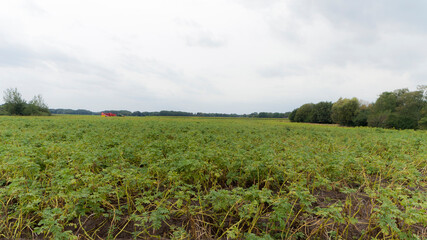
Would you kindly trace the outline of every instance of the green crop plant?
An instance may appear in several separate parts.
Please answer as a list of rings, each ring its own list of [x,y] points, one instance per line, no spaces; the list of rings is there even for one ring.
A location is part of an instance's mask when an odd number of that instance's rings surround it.
[[[427,239],[427,135],[425,130],[393,130],[370,128],[352,128],[294,123],[281,119],[211,118],[184,117],[102,118],[95,116],[64,116],[48,117],[0,117],[0,238],[11,239],[207,239]]]

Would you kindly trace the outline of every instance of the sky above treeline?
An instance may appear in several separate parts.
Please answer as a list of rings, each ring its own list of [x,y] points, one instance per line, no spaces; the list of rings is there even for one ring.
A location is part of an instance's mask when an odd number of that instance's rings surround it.
[[[415,90],[418,85],[427,84],[427,0],[381,0],[342,1],[334,0],[187,0],[125,1],[99,0],[84,1],[30,0],[0,1],[0,90],[17,87],[27,101],[37,94],[41,94],[50,108],[88,109],[94,111],[109,109],[140,111],[176,110],[194,112],[248,113],[255,112],[287,112],[305,103],[337,100],[341,97],[355,97],[372,103],[381,92],[404,88]]]

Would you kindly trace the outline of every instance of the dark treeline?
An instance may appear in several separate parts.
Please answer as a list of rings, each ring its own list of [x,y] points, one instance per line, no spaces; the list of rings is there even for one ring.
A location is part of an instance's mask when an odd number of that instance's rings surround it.
[[[95,113],[91,111],[83,109],[79,109],[75,110],[71,109],[49,109],[52,114],[63,114],[80,115],[100,115],[100,113]]]
[[[31,116],[47,116],[51,114],[41,95],[37,95],[33,97],[33,99],[27,102],[18,91],[16,88],[10,88],[4,91],[4,95],[3,98],[5,103],[0,106],[0,115],[8,115]]]
[[[328,102],[320,102],[316,104],[310,103],[305,104],[291,112],[289,116],[290,121],[295,122],[326,123],[337,123],[344,126],[364,126],[401,129],[427,129],[427,86],[420,86],[417,91],[410,91],[407,89],[399,89],[392,92],[383,92],[374,103],[362,103],[356,98],[349,99],[345,98],[340,98],[336,103]]]
[[[290,114],[290,112],[284,113],[274,112],[276,113],[266,112],[262,112],[258,113],[256,112],[249,114],[237,114],[215,113],[203,113],[201,112],[195,113],[179,111],[173,111],[165,110],[152,112],[144,111],[146,112],[137,111],[133,112],[126,110],[105,110],[104,112],[112,113],[116,114],[120,116],[141,116],[139,117],[146,116],[188,116],[211,117],[241,117],[264,118],[287,118]],[[51,114],[64,114],[87,115],[100,115],[102,112],[93,112],[88,110],[80,109],[76,110],[68,109],[50,109]]]

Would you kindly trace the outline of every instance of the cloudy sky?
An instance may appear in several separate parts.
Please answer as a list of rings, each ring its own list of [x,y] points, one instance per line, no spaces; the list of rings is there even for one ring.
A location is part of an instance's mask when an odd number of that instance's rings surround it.
[[[0,0],[0,92],[16,87],[28,101],[36,94],[41,94],[50,108],[80,108],[98,111],[109,109],[124,109],[135,111],[177,110],[195,112],[247,113],[264,111],[275,112],[287,112],[307,102],[335,101],[340,97],[354,97],[373,102],[381,92],[402,88],[416,89],[417,85],[427,84],[427,0],[368,0],[354,1],[332,0],[167,0],[138,1],[82,0],[65,1],[49,0]]]

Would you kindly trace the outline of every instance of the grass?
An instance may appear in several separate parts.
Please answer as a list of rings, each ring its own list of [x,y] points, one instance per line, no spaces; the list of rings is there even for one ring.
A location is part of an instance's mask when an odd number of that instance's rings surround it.
[[[192,239],[303,239],[307,238],[334,239],[421,239],[427,237],[427,131],[402,131],[371,128],[343,128],[332,126],[291,123],[277,119],[206,118],[186,117],[103,118],[94,116],[53,116],[49,117],[0,117],[0,238],[110,239],[121,238],[145,239],[149,238]]]

